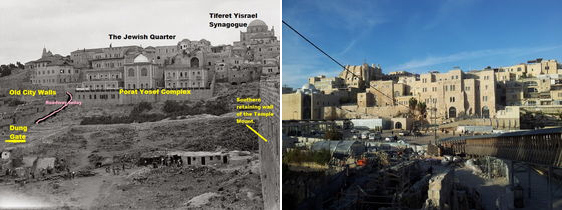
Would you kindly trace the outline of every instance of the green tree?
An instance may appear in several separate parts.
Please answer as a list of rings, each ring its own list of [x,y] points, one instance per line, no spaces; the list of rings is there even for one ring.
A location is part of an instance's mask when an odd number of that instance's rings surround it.
[[[414,111],[416,108],[418,103],[417,99],[416,99],[413,97],[409,99],[409,107],[411,111]]]
[[[331,158],[331,155],[329,151],[327,150],[322,150],[318,151],[314,151],[312,155],[312,161],[322,165],[328,164]]]
[[[425,116],[427,112],[427,106],[425,102],[419,102],[419,104],[417,106],[418,110],[420,113],[421,117],[425,117]]]

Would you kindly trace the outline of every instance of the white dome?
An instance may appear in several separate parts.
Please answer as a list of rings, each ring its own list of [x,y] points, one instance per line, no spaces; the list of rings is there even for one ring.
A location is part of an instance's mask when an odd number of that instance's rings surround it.
[[[304,84],[301,88],[303,91],[306,90],[316,90],[315,86],[311,84],[307,83],[308,84]]]
[[[135,58],[133,62],[136,63],[149,62],[148,58],[142,54],[140,54],[136,57]]]

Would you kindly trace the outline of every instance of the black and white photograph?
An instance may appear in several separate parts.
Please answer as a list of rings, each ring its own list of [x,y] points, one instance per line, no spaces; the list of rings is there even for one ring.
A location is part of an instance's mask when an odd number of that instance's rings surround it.
[[[54,1],[23,1],[10,0],[0,2],[0,155],[0,209],[280,209],[280,116],[280,44],[281,4],[280,0],[194,1],[169,0],[81,1],[58,0]]]

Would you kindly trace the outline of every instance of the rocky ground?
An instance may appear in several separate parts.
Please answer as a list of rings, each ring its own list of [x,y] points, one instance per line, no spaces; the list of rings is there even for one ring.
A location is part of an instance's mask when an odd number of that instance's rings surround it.
[[[107,107],[70,107],[46,122],[38,125],[29,124],[28,143],[16,145],[0,142],[0,148],[17,147],[12,155],[21,156],[55,157],[65,160],[71,171],[83,172],[94,176],[79,176],[74,179],[63,178],[64,173],[49,175],[45,178],[30,179],[25,185],[14,184],[14,180],[1,177],[4,181],[0,182],[0,207],[10,207],[9,204],[25,204],[27,208],[42,207],[61,209],[227,209],[263,209],[263,205],[259,172],[258,139],[250,130],[236,123],[233,112],[219,116],[206,114],[186,116],[154,122],[123,124],[91,125],[79,125],[84,116],[107,115],[128,115],[133,106],[108,105]],[[236,150],[249,152],[247,164],[238,165],[225,165],[214,168],[208,167],[163,167],[155,168],[136,165],[135,158],[144,153],[154,151],[206,151],[227,152]],[[236,87],[220,86],[219,95],[208,100],[217,100],[221,98],[256,97],[257,89],[254,83]],[[106,172],[104,168],[96,168],[96,163],[110,164],[120,158],[125,158],[126,171],[115,174]],[[153,112],[159,112],[163,103],[153,105]],[[236,104],[229,102],[228,106]]]

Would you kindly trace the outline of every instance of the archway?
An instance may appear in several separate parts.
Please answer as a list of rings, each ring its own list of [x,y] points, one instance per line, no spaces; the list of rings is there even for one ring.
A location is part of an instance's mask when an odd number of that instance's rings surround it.
[[[190,63],[192,68],[196,68],[199,67],[199,59],[196,57],[195,57],[191,59]]]
[[[396,122],[395,125],[395,129],[402,129],[402,123],[400,122]]]
[[[457,116],[457,112],[455,107],[450,107],[449,110],[449,118],[456,118]]]
[[[490,117],[489,108],[486,106],[485,105],[482,109],[482,117],[484,118],[488,118]]]

